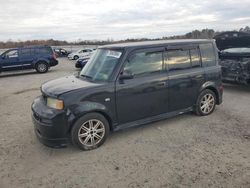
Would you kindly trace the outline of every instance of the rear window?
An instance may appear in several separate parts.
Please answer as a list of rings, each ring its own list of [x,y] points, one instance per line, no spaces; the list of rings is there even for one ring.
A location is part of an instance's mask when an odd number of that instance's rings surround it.
[[[201,44],[199,45],[201,53],[203,65],[208,66],[212,66],[216,65],[216,57],[214,48],[212,43],[208,43],[206,44]]]

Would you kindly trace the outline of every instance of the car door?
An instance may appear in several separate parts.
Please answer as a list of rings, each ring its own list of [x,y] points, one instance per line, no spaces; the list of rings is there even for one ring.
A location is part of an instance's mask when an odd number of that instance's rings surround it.
[[[152,49],[135,51],[129,55],[122,70],[120,74],[120,79],[117,80],[116,85],[116,99],[117,115],[119,124],[127,123],[157,115],[167,112],[168,108],[168,92],[167,83],[168,79],[166,71],[164,71],[163,66],[163,54],[164,48],[154,48]]]
[[[20,51],[19,56],[19,60],[21,64],[22,62],[23,69],[29,69],[33,68],[33,65],[32,64],[35,57],[34,56],[34,49],[28,48],[21,48]]]
[[[202,85],[205,81],[205,76],[204,71],[201,65],[201,61],[199,49],[197,45],[189,45],[187,46],[168,46],[168,47],[164,55],[165,63],[166,67],[168,71],[169,85],[169,111],[176,111],[187,108],[192,107],[195,103],[197,99],[200,89]]]
[[[14,50],[9,50],[2,54],[1,57],[1,67],[2,71],[6,71],[21,70],[22,68],[22,63],[19,62],[19,58],[18,49],[12,49]]]

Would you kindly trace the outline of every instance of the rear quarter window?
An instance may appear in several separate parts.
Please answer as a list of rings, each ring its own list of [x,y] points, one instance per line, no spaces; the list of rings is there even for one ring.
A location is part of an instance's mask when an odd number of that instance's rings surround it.
[[[41,55],[51,55],[52,53],[52,49],[48,48],[36,48],[35,51],[36,54]]]
[[[215,66],[216,64],[216,59],[215,50],[212,43],[208,43],[204,44],[200,44],[199,46],[201,54],[203,66],[209,67],[210,66]]]

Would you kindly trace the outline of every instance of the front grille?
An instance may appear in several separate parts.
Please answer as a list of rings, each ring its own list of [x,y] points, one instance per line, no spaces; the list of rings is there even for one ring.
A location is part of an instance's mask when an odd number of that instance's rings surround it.
[[[42,92],[42,96],[43,102],[45,105],[47,101],[47,98],[46,94]]]

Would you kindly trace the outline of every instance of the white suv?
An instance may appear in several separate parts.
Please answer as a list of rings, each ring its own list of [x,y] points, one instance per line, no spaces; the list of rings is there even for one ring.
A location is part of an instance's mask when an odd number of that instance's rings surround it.
[[[70,53],[68,56],[68,58],[72,60],[76,60],[80,58],[78,57],[83,57],[90,56],[93,51],[93,49],[83,49],[79,50],[75,52]]]

